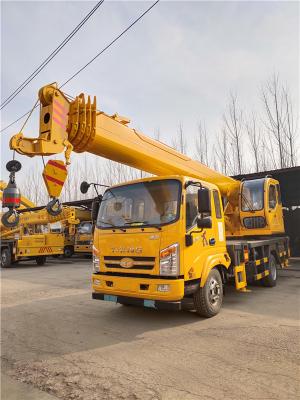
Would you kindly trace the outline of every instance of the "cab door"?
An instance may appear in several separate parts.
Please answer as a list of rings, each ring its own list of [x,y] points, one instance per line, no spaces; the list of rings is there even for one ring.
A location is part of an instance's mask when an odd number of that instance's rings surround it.
[[[269,228],[272,232],[283,232],[284,230],[282,212],[282,208],[279,184],[275,181],[271,180],[267,183],[267,187],[266,194],[267,192],[266,206],[266,210],[267,220]]]
[[[216,232],[216,227],[211,213],[204,216],[207,217],[211,217],[212,221],[212,226],[209,228],[205,228],[201,230],[197,227],[198,207],[198,192],[199,186],[191,185],[186,188],[185,197],[185,222],[186,236],[185,245],[183,254],[184,258],[184,270],[185,280],[195,279],[200,277],[202,272],[203,267],[209,255],[214,253],[217,241]],[[212,191],[210,191],[210,201],[212,206],[213,200]]]

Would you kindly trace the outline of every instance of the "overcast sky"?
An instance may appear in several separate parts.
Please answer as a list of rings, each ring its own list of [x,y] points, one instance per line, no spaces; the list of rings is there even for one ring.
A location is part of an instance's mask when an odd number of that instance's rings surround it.
[[[275,73],[290,87],[294,103],[298,106],[299,84],[299,2],[211,2],[193,1],[171,2],[161,1],[145,18],[111,48],[63,89],[74,96],[82,92],[97,96],[99,108],[108,113],[116,112],[131,118],[131,125],[152,136],[159,127],[162,140],[170,144],[181,120],[192,153],[194,137],[197,133],[197,124],[200,120],[205,121],[211,142],[221,130],[222,119],[230,91],[237,93],[242,107],[250,111],[261,108],[259,93],[261,85]],[[96,2],[2,1],[1,34],[2,100],[6,98],[50,53],[91,9]],[[54,81],[62,83],[99,51],[149,6],[151,2],[120,2],[106,0],[89,21],[35,80],[4,109],[2,115],[2,128],[30,109],[35,102],[39,87]],[[4,165],[12,156],[8,149],[8,138],[19,130],[21,122],[1,134],[1,151]],[[38,119],[36,114],[25,132],[30,136],[38,136]],[[34,161],[20,157],[23,163],[23,175]]]

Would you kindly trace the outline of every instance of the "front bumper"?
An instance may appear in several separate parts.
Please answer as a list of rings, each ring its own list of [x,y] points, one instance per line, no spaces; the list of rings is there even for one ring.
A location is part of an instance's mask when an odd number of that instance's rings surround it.
[[[184,279],[162,279],[159,277],[154,278],[146,277],[133,277],[129,275],[123,276],[115,276],[98,273],[92,275],[92,288],[95,295],[110,295],[120,297],[127,297],[137,299],[141,299],[159,301],[169,301],[173,302],[180,301],[184,296]],[[169,290],[165,292],[158,291],[158,285],[169,285]]]
[[[90,245],[75,245],[75,252],[80,253],[80,252],[83,253],[92,253],[92,246]]]
[[[152,308],[160,310],[169,310],[178,311],[182,309],[182,301],[171,301],[153,300],[137,298],[122,296],[109,295],[101,293],[96,293],[92,293],[92,298],[94,299],[107,301],[111,301],[115,303],[125,304],[128,305],[139,306],[148,308]]]

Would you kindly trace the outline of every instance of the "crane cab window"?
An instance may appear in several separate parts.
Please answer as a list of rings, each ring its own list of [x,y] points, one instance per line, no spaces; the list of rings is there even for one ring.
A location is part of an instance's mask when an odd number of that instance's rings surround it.
[[[195,186],[191,185],[187,187],[186,192],[186,230],[188,230],[193,227],[197,224],[197,219],[199,214],[198,211],[198,194],[199,186]],[[204,213],[203,212],[202,217],[203,218],[211,216],[211,213]]]
[[[188,186],[186,190],[186,228],[187,230],[196,225],[198,213],[198,209],[197,205],[198,199],[197,193],[199,188],[196,186]]]
[[[242,211],[257,211],[263,209],[264,205],[264,179],[254,179],[256,180],[251,180],[243,182],[242,186],[241,197],[241,205]]]
[[[218,219],[222,218],[222,214],[221,205],[219,197],[219,194],[217,190],[214,190],[213,193],[215,208],[215,212],[217,220]]]
[[[91,234],[92,232],[92,223],[88,221],[86,222],[81,222],[79,225],[77,230],[79,234]]]
[[[281,185],[277,184],[276,183],[277,193],[278,204],[281,204],[282,202],[281,197],[281,193],[280,186]]]
[[[269,207],[270,209],[274,209],[276,206],[277,201],[276,200],[276,189],[275,185],[270,185],[269,190]]]

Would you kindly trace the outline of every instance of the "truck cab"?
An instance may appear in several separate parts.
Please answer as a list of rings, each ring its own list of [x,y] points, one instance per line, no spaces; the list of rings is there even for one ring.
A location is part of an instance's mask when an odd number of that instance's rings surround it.
[[[93,297],[97,299],[110,300],[124,304],[140,304],[147,307],[180,309],[184,298],[190,297],[205,285],[210,276],[210,291],[205,293],[207,303],[205,309],[209,308],[208,314],[215,314],[219,310],[222,300],[222,277],[230,264],[230,259],[226,249],[226,242],[223,210],[220,193],[216,185],[191,178],[176,175],[164,177],[151,177],[112,187],[105,191],[99,210],[95,228],[93,254]]]
[[[91,221],[82,221],[77,227],[76,231],[75,240],[75,251],[76,253],[87,254],[91,254],[92,252],[93,238],[93,226]]]

